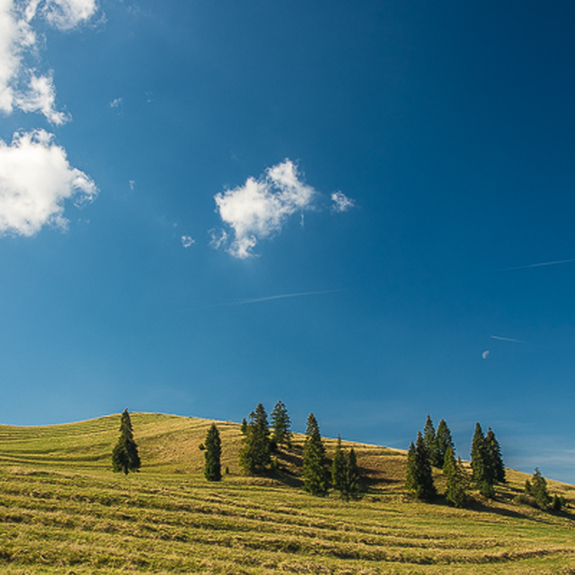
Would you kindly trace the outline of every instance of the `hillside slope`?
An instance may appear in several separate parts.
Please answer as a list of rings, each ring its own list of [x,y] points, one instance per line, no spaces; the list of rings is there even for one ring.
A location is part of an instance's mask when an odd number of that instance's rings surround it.
[[[0,427],[0,570],[4,573],[242,573],[544,573],[575,573],[575,523],[569,510],[562,514],[546,513],[511,502],[528,476],[510,470],[508,485],[499,488],[496,502],[478,501],[470,510],[456,510],[440,500],[432,505],[408,500],[402,492],[405,453],[372,445],[353,444],[367,480],[368,492],[360,502],[343,502],[334,495],[321,499],[302,492],[299,470],[303,437],[296,436],[293,450],[278,453],[281,471],[267,478],[246,478],[238,473],[237,452],[242,438],[237,423],[217,422],[224,443],[223,466],[230,469],[220,484],[208,483],[202,478],[203,453],[198,449],[212,421],[157,414],[132,414],[132,421],[143,464],[141,472],[127,476],[111,473],[110,455],[118,435],[119,415],[84,422],[50,427]],[[574,487],[550,482],[551,491],[562,493],[573,506]],[[325,440],[329,453],[336,441]]]

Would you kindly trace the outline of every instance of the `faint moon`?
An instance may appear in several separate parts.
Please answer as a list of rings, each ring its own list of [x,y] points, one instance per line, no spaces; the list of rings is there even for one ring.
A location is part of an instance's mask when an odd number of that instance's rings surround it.
[[[483,359],[487,359],[488,356],[490,352],[491,351],[487,350],[482,353],[482,357]]]

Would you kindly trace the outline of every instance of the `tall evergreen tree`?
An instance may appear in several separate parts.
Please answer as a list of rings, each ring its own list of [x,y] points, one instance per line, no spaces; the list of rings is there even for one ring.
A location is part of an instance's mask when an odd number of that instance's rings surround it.
[[[278,401],[273,409],[271,416],[271,424],[273,429],[272,440],[277,445],[284,444],[289,447],[291,444],[291,435],[290,428],[291,422],[286,407],[282,401]]]
[[[428,453],[428,457],[431,464],[434,465],[436,460],[437,443],[436,442],[436,433],[430,416],[428,413],[425,425],[423,431],[423,443]]]
[[[436,467],[443,468],[446,454],[449,448],[451,448],[455,454],[455,446],[448,426],[444,419],[442,419],[437,427],[436,436],[434,459],[431,463]]]
[[[500,445],[496,438],[492,429],[488,427],[488,431],[485,437],[485,444],[489,463],[494,481],[502,483],[505,482],[505,468],[502,457]]]
[[[472,477],[473,481],[483,495],[490,497],[494,495],[493,487],[494,479],[493,469],[490,460],[485,438],[480,424],[477,421],[472,441],[471,450],[471,457]]]
[[[112,465],[115,472],[123,471],[126,475],[131,471],[139,471],[141,463],[136,443],[134,442],[132,423],[127,409],[125,409],[121,416],[120,431],[120,436],[112,454]]]
[[[354,448],[351,447],[346,459],[345,472],[345,477],[342,494],[346,499],[352,498],[356,498],[359,496],[361,488],[360,481],[361,477],[359,468],[357,464],[357,457]]]
[[[452,447],[448,447],[444,460],[443,473],[446,478],[446,491],[445,495],[446,499],[456,507],[465,507],[468,501],[466,490],[468,484],[467,475],[462,466],[460,459],[455,459],[454,451]]]
[[[270,452],[270,447],[269,428],[267,420],[267,416],[263,404],[259,403],[256,408],[255,412],[250,413],[246,431],[243,440],[243,447],[240,449],[239,458],[240,467],[248,474],[256,474],[263,473],[267,468],[271,461]]]
[[[437,494],[433,479],[431,465],[429,459],[429,455],[421,432],[418,432],[417,439],[414,447],[411,443],[408,455],[406,478],[406,489],[419,499],[428,500],[433,499]]]
[[[346,473],[346,459],[342,447],[340,434],[338,436],[335,453],[332,462],[332,471],[331,475],[332,481],[332,486],[338,491],[342,492],[344,488]]]
[[[325,466],[325,449],[321,437],[317,421],[313,413],[309,413],[307,422],[306,437],[303,452],[303,468],[304,486],[305,490],[314,495],[326,495],[329,485],[329,474]]]
[[[551,497],[549,494],[546,481],[538,468],[535,468],[535,472],[530,482],[526,480],[526,486],[525,490],[534,498],[536,506],[543,510],[548,508],[551,501]]]
[[[220,435],[216,425],[213,422],[208,430],[205,441],[205,459],[204,476],[209,481],[221,481],[221,451],[222,451]]]

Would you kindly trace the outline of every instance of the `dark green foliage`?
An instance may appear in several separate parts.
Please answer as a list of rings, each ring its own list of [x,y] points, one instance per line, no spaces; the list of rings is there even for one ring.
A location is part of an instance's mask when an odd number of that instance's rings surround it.
[[[242,434],[245,435],[247,434],[248,426],[246,418],[244,417],[242,420],[241,427],[240,429]]]
[[[282,401],[278,401],[273,409],[271,416],[271,424],[273,428],[272,440],[277,445],[283,444],[289,447],[291,446],[291,435],[290,428],[291,422],[287,412],[287,408]]]
[[[304,486],[305,490],[314,495],[325,495],[329,487],[329,473],[325,466],[325,449],[321,437],[317,421],[313,413],[309,413],[307,422],[306,437],[303,452],[303,468]]]
[[[426,500],[431,500],[436,496],[437,492],[433,481],[431,465],[429,459],[429,455],[421,432],[418,432],[417,439],[415,446],[411,443],[408,455],[406,478],[406,489],[412,494],[419,499]]]
[[[445,495],[446,499],[456,507],[462,508],[466,506],[468,502],[468,497],[466,491],[469,482],[465,471],[462,466],[460,459],[455,459],[454,451],[452,447],[448,447],[444,460],[443,473],[446,478],[447,485]]]
[[[445,456],[449,448],[451,448],[455,456],[455,447],[450,430],[445,421],[442,419],[437,427],[436,436],[434,458],[432,464],[436,467],[443,468],[445,461]]]
[[[133,437],[133,430],[130,417],[127,408],[122,414],[120,428],[120,436],[112,454],[112,465],[115,472],[123,471],[126,475],[131,471],[138,471],[141,465],[137,447]]]
[[[340,494],[345,499],[355,498],[359,496],[360,490],[360,473],[355,452],[352,446],[347,456],[344,452],[341,445],[341,439],[338,434],[338,441],[332,464],[332,485]]]
[[[204,476],[209,481],[221,481],[221,441],[219,432],[214,422],[212,424],[207,433],[205,443],[205,459]]]
[[[250,413],[245,435],[243,441],[243,445],[239,454],[239,460],[240,466],[247,474],[259,474],[264,473],[271,461],[270,452],[270,447],[269,428],[267,420],[267,415],[262,404],[260,403],[256,406],[256,411]]]
[[[428,454],[428,458],[431,465],[436,465],[437,461],[437,452],[436,433],[430,416],[428,413],[426,423],[423,430],[423,442]],[[441,467],[443,464],[443,462],[439,462],[437,466]]]
[[[493,431],[490,427],[485,437],[485,444],[487,455],[488,463],[491,469],[491,474],[495,482],[501,483],[505,482],[505,468],[502,457],[500,446]]]
[[[337,490],[341,492],[343,491],[344,487],[346,472],[346,461],[341,442],[341,438],[338,434],[337,444],[332,463],[332,470],[331,474],[332,482],[332,486]]]
[[[525,489],[528,494],[532,496],[537,507],[543,510],[548,508],[551,502],[551,498],[548,491],[546,481],[538,468],[535,468],[535,472],[530,482],[526,481]]]
[[[481,493],[487,497],[494,497],[493,485],[494,481],[494,474],[493,465],[490,459],[485,437],[480,424],[476,423],[474,435],[472,440],[471,453],[471,464],[473,477],[473,481]]]
[[[552,499],[551,506],[554,511],[561,511],[564,506],[565,506],[566,502],[565,498],[561,496],[559,496],[555,494]]]

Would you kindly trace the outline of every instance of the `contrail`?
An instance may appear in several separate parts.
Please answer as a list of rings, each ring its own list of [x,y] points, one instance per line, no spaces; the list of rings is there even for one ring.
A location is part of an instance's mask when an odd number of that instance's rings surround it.
[[[246,299],[222,305],[241,305],[257,303],[281,299],[299,297],[304,297],[314,295],[318,295],[348,291],[345,289],[336,289],[330,290],[315,291],[281,294],[256,298]]]
[[[575,262],[575,258],[570,259],[552,261],[536,263],[508,268],[501,271],[511,271],[516,270],[533,268],[549,266],[564,264],[571,263]]]
[[[491,338],[496,340],[510,342],[523,344],[527,342],[525,342],[521,340],[499,336],[491,335]]]

